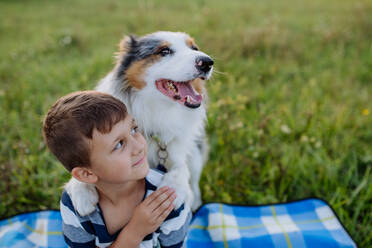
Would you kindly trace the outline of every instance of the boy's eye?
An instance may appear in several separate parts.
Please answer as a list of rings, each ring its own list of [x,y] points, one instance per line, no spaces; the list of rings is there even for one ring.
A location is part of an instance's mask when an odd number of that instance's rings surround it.
[[[123,140],[121,140],[115,145],[114,150],[117,150],[123,147],[124,143]]]
[[[136,127],[132,128],[131,133],[133,135],[137,133],[138,132],[137,128],[138,130],[138,126],[134,126]]]

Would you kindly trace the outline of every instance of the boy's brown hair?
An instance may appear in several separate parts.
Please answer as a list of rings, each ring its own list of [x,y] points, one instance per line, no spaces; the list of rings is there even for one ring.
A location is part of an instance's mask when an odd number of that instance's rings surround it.
[[[120,121],[125,119],[127,115],[127,110],[125,105],[119,100],[110,95],[94,91],[79,91],[67,95],[57,100],[49,110],[43,124],[43,136],[46,143],[50,150],[69,171],[78,166],[90,166],[90,154],[89,139],[92,139],[93,130],[96,129],[102,133],[106,133],[110,132],[113,126]]]

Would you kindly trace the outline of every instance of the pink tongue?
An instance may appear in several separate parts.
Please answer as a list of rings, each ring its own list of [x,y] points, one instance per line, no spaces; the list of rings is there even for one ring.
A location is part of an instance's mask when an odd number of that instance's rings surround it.
[[[202,96],[200,95],[195,94],[194,89],[193,91],[192,87],[189,82],[187,83],[181,83],[175,82],[175,83],[182,98],[183,99],[188,95],[192,97],[194,99],[192,100],[200,103],[202,100]]]

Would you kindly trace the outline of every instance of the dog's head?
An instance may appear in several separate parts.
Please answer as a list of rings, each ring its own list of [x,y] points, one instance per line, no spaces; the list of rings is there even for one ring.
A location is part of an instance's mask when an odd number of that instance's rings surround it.
[[[145,95],[148,98],[156,97],[166,101],[181,104],[188,108],[197,108],[201,105],[205,91],[204,81],[209,79],[212,73],[213,67],[213,60],[207,55],[199,50],[193,39],[188,34],[177,32],[158,32],[138,38],[133,36],[125,37],[120,44],[120,50],[117,57],[117,64],[115,68],[116,77],[123,82],[123,88],[127,90],[132,90]]]

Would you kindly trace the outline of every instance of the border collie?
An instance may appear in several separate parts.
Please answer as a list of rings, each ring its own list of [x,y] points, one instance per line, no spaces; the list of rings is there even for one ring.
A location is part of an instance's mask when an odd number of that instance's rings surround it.
[[[120,43],[114,69],[103,78],[96,88],[97,91],[108,93],[116,97],[125,103],[129,112],[135,120],[148,145],[148,160],[151,167],[157,168],[160,163],[166,172],[160,187],[165,185],[175,188],[177,196],[175,201],[176,209],[183,201],[195,211],[201,204],[201,195],[199,187],[200,174],[207,157],[207,146],[205,134],[206,106],[207,95],[205,85],[205,81],[209,79],[213,70],[213,61],[210,56],[200,51],[194,41],[189,35],[179,32],[156,32],[139,38],[132,36],[125,37]],[[93,211],[98,201],[98,195],[94,186],[82,183],[72,178],[66,186],[68,192],[77,211],[83,216]]]

